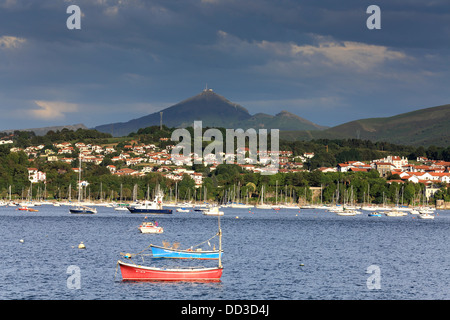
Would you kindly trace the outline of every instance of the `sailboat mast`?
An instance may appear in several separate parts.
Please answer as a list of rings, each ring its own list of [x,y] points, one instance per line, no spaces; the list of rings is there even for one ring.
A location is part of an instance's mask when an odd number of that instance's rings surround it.
[[[80,152],[79,159],[79,164],[78,181],[78,201],[80,204],[81,200],[81,194],[82,190],[81,181],[81,154]]]
[[[220,214],[218,217],[218,223],[219,245],[219,255],[218,266],[219,268],[223,268],[221,260],[222,248],[222,232],[220,222]]]

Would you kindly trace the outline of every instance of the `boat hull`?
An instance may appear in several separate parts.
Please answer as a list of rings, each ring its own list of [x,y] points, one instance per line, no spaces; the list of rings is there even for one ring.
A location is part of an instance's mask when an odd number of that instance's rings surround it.
[[[140,208],[128,207],[129,212],[131,213],[150,214],[172,214],[172,210],[170,209],[154,209]]]
[[[163,228],[161,227],[150,227],[140,226],[139,229],[141,233],[149,233],[158,234],[163,233]]]
[[[434,216],[429,214],[419,214],[418,218],[419,217],[421,219],[434,219]]]
[[[97,212],[91,211],[93,210],[79,209],[69,209],[69,212],[73,214],[94,214]]]
[[[369,213],[368,216],[371,217],[381,217],[381,214],[379,213]]]
[[[219,259],[219,252],[220,251],[197,251],[181,250],[173,249],[150,245],[152,252],[154,258],[162,258],[185,259],[199,259],[210,260]]]
[[[219,281],[222,275],[223,269],[218,267],[214,268],[196,268],[174,269],[165,269],[141,266],[126,263],[122,261],[118,261],[123,279],[125,281]]]
[[[341,212],[336,212],[337,215],[342,216],[354,216],[358,213],[351,211],[345,212],[347,211],[343,211]]]
[[[224,214],[224,212],[223,211],[215,212],[207,212],[205,211],[201,214],[209,216],[223,216]]]

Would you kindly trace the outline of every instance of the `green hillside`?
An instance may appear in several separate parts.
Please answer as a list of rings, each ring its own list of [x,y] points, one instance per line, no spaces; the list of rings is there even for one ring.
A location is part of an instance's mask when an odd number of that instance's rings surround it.
[[[355,138],[374,141],[384,141],[396,144],[419,146],[427,146],[431,145],[442,146],[446,146],[450,145],[450,105],[443,105],[435,107],[417,110],[412,112],[405,113],[390,117],[380,118],[370,118],[353,121],[346,123],[321,131],[292,131],[280,133],[282,138],[291,140],[330,139],[351,139]]]

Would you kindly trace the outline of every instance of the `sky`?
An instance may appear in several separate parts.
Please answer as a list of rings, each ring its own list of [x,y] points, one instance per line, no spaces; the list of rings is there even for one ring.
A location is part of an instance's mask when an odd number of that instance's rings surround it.
[[[419,109],[450,103],[450,2],[446,0],[352,0],[346,1],[322,0],[79,0],[0,0],[0,130],[32,128],[82,123],[89,127],[116,122],[123,122],[158,111],[199,93],[207,86],[228,99],[243,106],[252,114],[262,112],[274,115],[281,111],[286,110],[320,125],[333,126],[357,119],[390,116]],[[365,12],[371,4],[380,7],[380,29],[369,29],[366,22],[373,14]],[[81,8],[80,29],[68,29],[67,22],[73,13],[66,10],[71,4]]]

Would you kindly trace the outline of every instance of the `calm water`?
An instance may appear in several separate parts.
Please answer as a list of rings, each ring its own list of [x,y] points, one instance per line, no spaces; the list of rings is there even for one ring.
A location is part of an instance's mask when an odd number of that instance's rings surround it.
[[[101,207],[95,215],[69,215],[68,208],[43,205],[36,213],[17,211],[13,208],[0,208],[1,248],[0,299],[114,299],[163,299],[203,300],[210,299],[286,300],[309,299],[450,299],[450,213],[441,210],[434,220],[420,220],[411,215],[404,217],[369,217],[365,214],[351,217],[343,217],[321,210],[279,210],[254,210],[223,209],[226,215],[221,217],[224,255],[223,260],[224,272],[220,283],[122,282],[119,270],[115,279],[116,264],[120,252],[136,253],[152,243],[161,245],[162,241],[180,242],[183,249],[209,238],[217,232],[217,217],[208,217],[198,213],[175,213],[171,215],[150,217],[164,227],[164,233],[159,235],[138,233],[137,227],[144,217]],[[381,289],[369,290],[366,283],[371,274],[365,272],[371,264],[379,267]],[[69,289],[67,283],[69,266],[79,266],[81,276],[80,289]],[[153,260],[146,256],[146,263],[157,266],[190,263],[186,261]],[[86,246],[86,251],[76,248],[82,240]],[[195,261],[198,266],[206,263]]]

